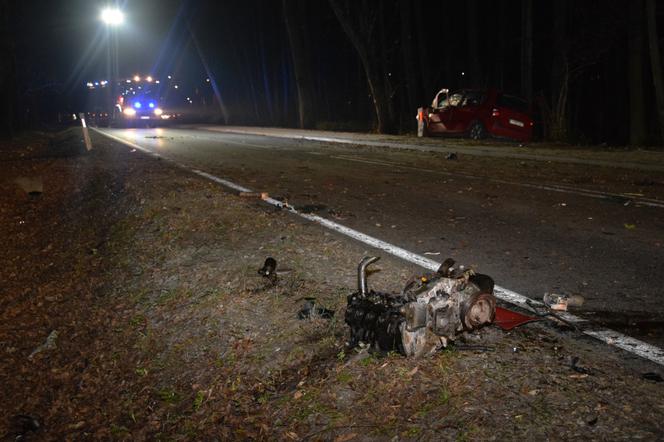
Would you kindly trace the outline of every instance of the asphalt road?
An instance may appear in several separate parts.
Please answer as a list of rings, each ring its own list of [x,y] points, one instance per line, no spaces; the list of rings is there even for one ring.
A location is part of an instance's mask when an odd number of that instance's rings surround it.
[[[538,300],[547,292],[584,295],[586,302],[577,313],[661,346],[664,314],[664,208],[640,205],[638,198],[664,199],[664,174],[579,165],[459,155],[458,159],[448,160],[444,154],[345,145],[188,129],[163,128],[159,129],[108,129],[103,131],[132,142],[178,162],[286,200],[290,204],[310,211],[440,262],[450,255],[460,264],[470,265],[493,277],[497,284]],[[582,194],[585,190],[627,195],[623,198],[596,198]],[[559,192],[537,187],[541,186],[563,186]]]

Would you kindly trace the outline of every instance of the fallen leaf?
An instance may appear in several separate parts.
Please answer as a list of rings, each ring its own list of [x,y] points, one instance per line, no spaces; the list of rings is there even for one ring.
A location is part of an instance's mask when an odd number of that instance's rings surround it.
[[[286,432],[285,435],[289,438],[293,440],[298,440],[299,438],[299,437],[296,433],[292,432]]]
[[[342,435],[341,435],[334,439],[334,442],[346,442],[355,438],[358,435],[355,433],[350,433]]]

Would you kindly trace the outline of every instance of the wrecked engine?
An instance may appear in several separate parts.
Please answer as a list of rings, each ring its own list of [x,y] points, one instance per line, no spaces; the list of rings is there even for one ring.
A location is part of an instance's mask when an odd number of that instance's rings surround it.
[[[367,284],[367,267],[381,258],[365,257],[360,263],[358,269],[358,290],[347,297],[347,308],[344,319],[351,329],[349,346],[367,345],[382,351],[396,351],[407,356],[421,357],[429,355],[445,347],[465,331],[471,331],[493,321],[496,308],[496,300],[493,294],[494,281],[489,276],[475,273],[471,270],[461,271],[453,268],[454,261],[448,258],[435,273],[410,279],[400,294],[383,293],[369,290]]]

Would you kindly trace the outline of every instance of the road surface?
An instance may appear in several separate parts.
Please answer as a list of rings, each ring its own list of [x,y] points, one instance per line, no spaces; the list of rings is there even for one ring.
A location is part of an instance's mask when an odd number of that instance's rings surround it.
[[[656,171],[637,171],[587,165],[462,155],[447,160],[447,154],[365,147],[195,129],[160,128],[154,129],[107,129],[103,131],[156,152],[165,157],[287,201],[296,206],[441,262],[448,256],[493,277],[498,284],[538,300],[547,292],[584,295],[586,301],[579,314],[661,346],[664,312],[664,203],[664,174]]]

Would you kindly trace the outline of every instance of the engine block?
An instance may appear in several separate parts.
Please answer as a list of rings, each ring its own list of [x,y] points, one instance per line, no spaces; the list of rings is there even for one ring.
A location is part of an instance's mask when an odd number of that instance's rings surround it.
[[[369,345],[382,351],[396,351],[407,356],[421,357],[429,355],[447,346],[461,333],[474,330],[494,320],[496,302],[493,292],[494,282],[489,276],[475,273],[471,270],[458,271],[453,268],[454,260],[447,259],[436,273],[411,279],[399,294],[386,293],[369,290],[367,284],[366,270],[369,265],[379,260],[379,257],[365,257],[360,263],[358,269],[358,290],[347,297],[345,321],[350,327],[350,348],[362,344]]]

